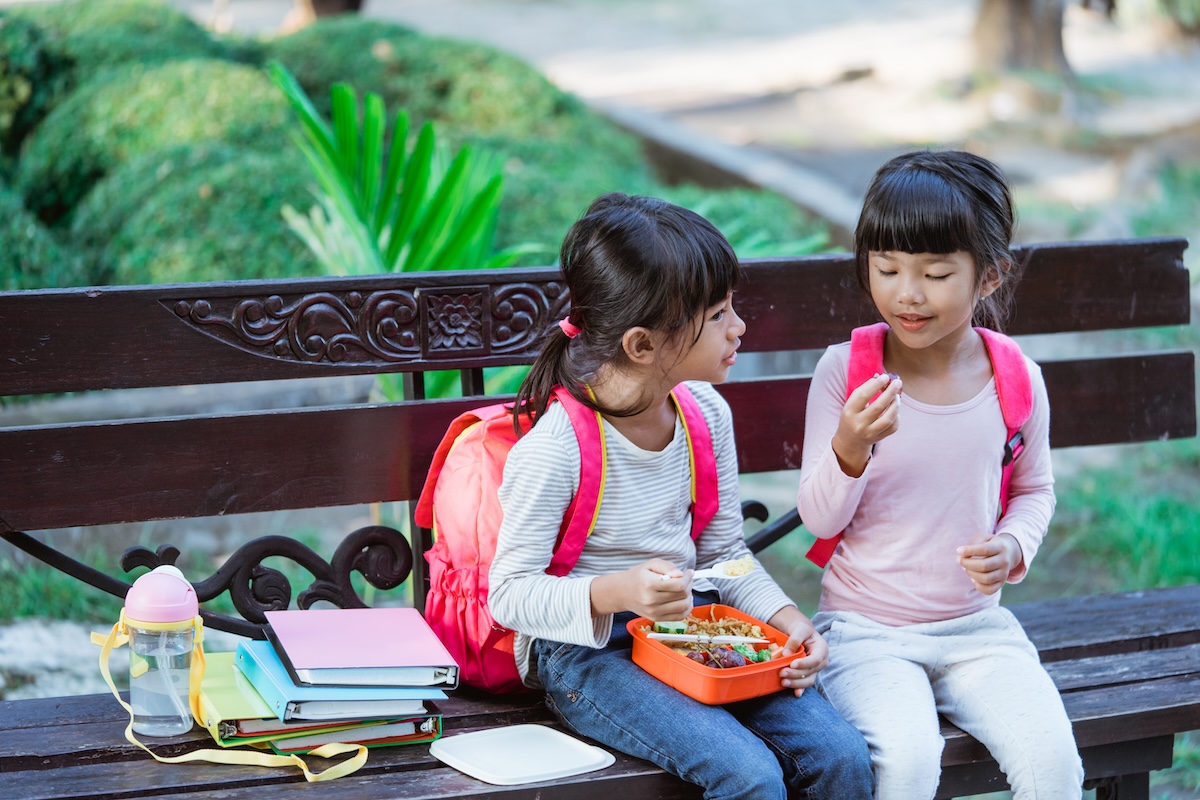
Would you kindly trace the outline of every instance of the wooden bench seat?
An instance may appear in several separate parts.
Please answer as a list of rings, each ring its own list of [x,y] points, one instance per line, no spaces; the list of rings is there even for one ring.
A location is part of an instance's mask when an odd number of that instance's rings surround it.
[[[1200,586],[1022,604],[1013,607],[1035,642],[1064,698],[1091,779],[1145,776],[1145,772],[1170,766],[1174,732],[1198,724],[1200,709]],[[272,791],[297,791],[305,787],[300,775],[282,770],[231,768],[205,764],[163,765],[150,760],[121,736],[128,717],[106,694],[0,703],[0,771],[6,798],[127,797],[150,785],[160,794],[191,791],[197,786],[221,790],[223,797],[273,796]],[[345,784],[361,784],[362,797],[477,797],[482,785],[433,759],[425,746],[374,749],[366,766],[353,778],[338,781],[339,798],[360,796]],[[621,792],[665,798],[700,798],[698,789],[668,777],[649,764],[619,755],[617,764],[601,773],[503,789],[506,797],[602,798],[619,779]],[[459,690],[440,704],[447,735],[468,730],[530,722],[557,725],[535,694],[497,698]],[[1004,779],[983,747],[953,726],[945,725],[946,747],[940,797],[947,798],[1005,789]],[[207,734],[198,730],[154,747],[163,756],[210,745]],[[1105,655],[1070,657],[1082,640],[1109,643]],[[1131,777],[1125,778],[1120,797],[1136,797]],[[1116,613],[1128,624],[1109,624]]]
[[[14,545],[111,594],[123,597],[128,585],[47,546],[40,532],[72,527],[357,505],[414,499],[433,451],[448,421],[480,399],[421,400],[427,371],[459,368],[465,394],[482,392],[484,368],[529,363],[545,324],[563,317],[568,301],[555,269],[497,271],[0,293],[5,362],[0,367],[1,396],[402,372],[410,398],[401,402],[187,414],[0,428],[0,486],[15,487],[0,494],[0,534]],[[1181,238],[1024,247],[1018,254],[1027,264],[1010,333],[1070,338],[1056,349],[1034,340],[1053,406],[1052,446],[1062,448],[1191,437],[1196,434],[1195,354],[1160,346],[1149,336],[1138,351],[1112,341],[1110,331],[1189,325],[1190,299]],[[1014,606],[1064,695],[1091,784],[1108,800],[1147,798],[1149,771],[1170,766],[1174,734],[1200,728],[1200,587],[1060,599]],[[263,798],[297,791],[326,792],[294,771],[156,763],[122,738],[126,714],[109,696],[0,702],[0,798],[198,796]],[[260,638],[264,609],[325,599],[344,605],[362,604],[349,579],[355,570],[384,591],[410,580],[415,605],[422,606],[428,531],[370,525],[349,534],[334,554],[317,554],[287,536],[264,537],[241,546],[214,575],[198,575],[184,553],[179,559],[204,601],[228,592],[240,617],[204,613],[207,626]],[[873,316],[852,283],[848,255],[750,261],[736,302],[748,325],[743,353],[816,353]],[[491,787],[433,760],[425,745],[373,749],[364,769],[335,783],[338,797],[598,797],[696,798],[699,790],[620,753],[611,768],[544,786]],[[734,410],[740,470],[747,475],[798,469],[809,378],[798,370],[759,378],[739,377],[719,388]],[[447,733],[523,722],[554,723],[537,697],[491,698],[462,689],[440,705]],[[940,798],[1003,789],[1003,779],[984,747],[948,725]],[[758,552],[799,525],[794,510],[748,504],[745,512],[768,521],[750,540]],[[302,592],[263,561],[281,556],[299,563],[315,577]],[[177,550],[133,548],[121,559],[126,569],[176,560]],[[165,754],[206,746],[208,734],[198,731],[157,746]]]

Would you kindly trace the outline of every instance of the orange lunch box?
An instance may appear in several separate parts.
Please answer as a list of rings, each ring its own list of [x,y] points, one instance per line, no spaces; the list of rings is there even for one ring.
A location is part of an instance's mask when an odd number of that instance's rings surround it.
[[[730,703],[770,694],[782,690],[780,671],[788,661],[781,658],[723,669],[709,667],[689,658],[660,641],[647,638],[646,634],[653,624],[651,620],[640,616],[626,624],[633,638],[632,661],[666,684],[703,703],[713,705]],[[693,608],[692,616],[701,619],[718,619],[730,617],[759,626],[765,638],[783,647],[788,638],[784,633],[729,606],[713,604]],[[759,649],[770,645],[755,645]]]

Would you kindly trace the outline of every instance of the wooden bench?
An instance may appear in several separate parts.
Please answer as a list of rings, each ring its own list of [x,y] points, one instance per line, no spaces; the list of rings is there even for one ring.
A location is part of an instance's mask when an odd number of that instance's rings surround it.
[[[82,526],[403,501],[418,495],[434,447],[450,418],[479,399],[423,400],[424,375],[431,369],[461,369],[466,394],[480,393],[484,367],[527,363],[546,324],[562,317],[568,301],[554,268],[500,271],[0,293],[0,327],[4,332],[0,396],[403,372],[410,398],[405,402],[277,409],[0,428],[0,532],[6,541],[103,590],[122,597],[128,584],[90,569],[27,533]],[[1196,433],[1195,354],[1148,345],[1150,352],[1127,352],[1102,331],[1190,324],[1189,280],[1181,261],[1185,240],[1165,239],[1024,247],[1018,254],[1027,263],[1011,334],[1061,334],[1068,357],[1040,357],[1054,411],[1051,442],[1058,448],[1191,437]],[[1063,693],[1092,786],[1105,798],[1148,798],[1149,771],[1171,766],[1174,734],[1200,728],[1200,586],[1054,600],[1014,606]],[[295,770],[157,764],[122,739],[125,713],[108,695],[0,702],[0,795],[6,798],[125,797],[205,794],[260,800],[330,787],[306,785]],[[416,531],[414,545],[392,528],[369,526],[350,533],[328,561],[285,535],[245,543],[214,576],[195,575],[186,557],[181,560],[203,601],[228,591],[242,617],[206,616],[206,626],[257,637],[263,609],[330,599],[341,605],[361,604],[348,579],[355,569],[385,589],[411,576],[419,606],[429,532]],[[873,315],[852,284],[848,255],[750,261],[736,304],[749,325],[742,352],[818,352]],[[375,749],[362,771],[335,783],[338,798],[541,797],[700,797],[698,789],[621,753],[611,768],[548,785],[490,787],[440,764],[424,745]],[[733,381],[720,388],[734,410],[741,472],[755,474],[798,469],[808,377],[789,374]],[[441,705],[447,734],[520,722],[555,723],[536,695],[492,698],[461,689]],[[1004,781],[983,746],[947,724],[941,798],[1004,789]],[[745,513],[770,521],[751,537],[757,551],[796,528],[796,513],[747,501]],[[262,561],[280,556],[296,560],[316,578],[299,594]],[[123,559],[125,569],[175,560],[176,550],[133,548]],[[155,746],[162,754],[175,754],[207,744],[200,729]]]

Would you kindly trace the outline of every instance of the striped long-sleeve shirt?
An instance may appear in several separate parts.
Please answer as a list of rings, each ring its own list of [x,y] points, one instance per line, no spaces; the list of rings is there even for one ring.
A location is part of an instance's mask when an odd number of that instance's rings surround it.
[[[678,419],[672,441],[661,452],[639,449],[605,420],[604,427],[607,452],[606,480],[597,523],[573,571],[563,578],[545,574],[564,513],[578,487],[580,450],[568,417],[556,403],[515,446],[508,457],[499,496],[505,514],[489,576],[489,607],[496,621],[516,631],[516,663],[527,686],[540,686],[529,659],[533,640],[542,638],[593,647],[605,647],[611,633],[612,616],[592,616],[589,585],[594,577],[627,570],[655,557],[668,560],[681,569],[704,567],[721,560],[748,555],[743,535],[732,417],[727,404],[708,383],[689,383],[711,430],[718,472],[720,508],[697,541],[690,539],[690,469],[685,435]],[[719,586],[721,601],[765,622],[792,602],[761,567],[742,579]]]

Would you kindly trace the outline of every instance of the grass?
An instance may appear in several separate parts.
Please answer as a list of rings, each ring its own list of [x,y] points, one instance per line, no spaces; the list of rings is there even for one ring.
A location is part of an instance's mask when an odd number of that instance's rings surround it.
[[[40,562],[19,562],[12,557],[13,549],[6,548],[0,551],[0,585],[4,586],[5,602],[0,605],[0,622],[10,622],[15,619],[37,618],[95,623],[115,621],[119,615],[121,600],[89,586],[82,589],[79,581]],[[78,559],[91,567],[107,572],[113,559],[99,547],[92,547]]]

